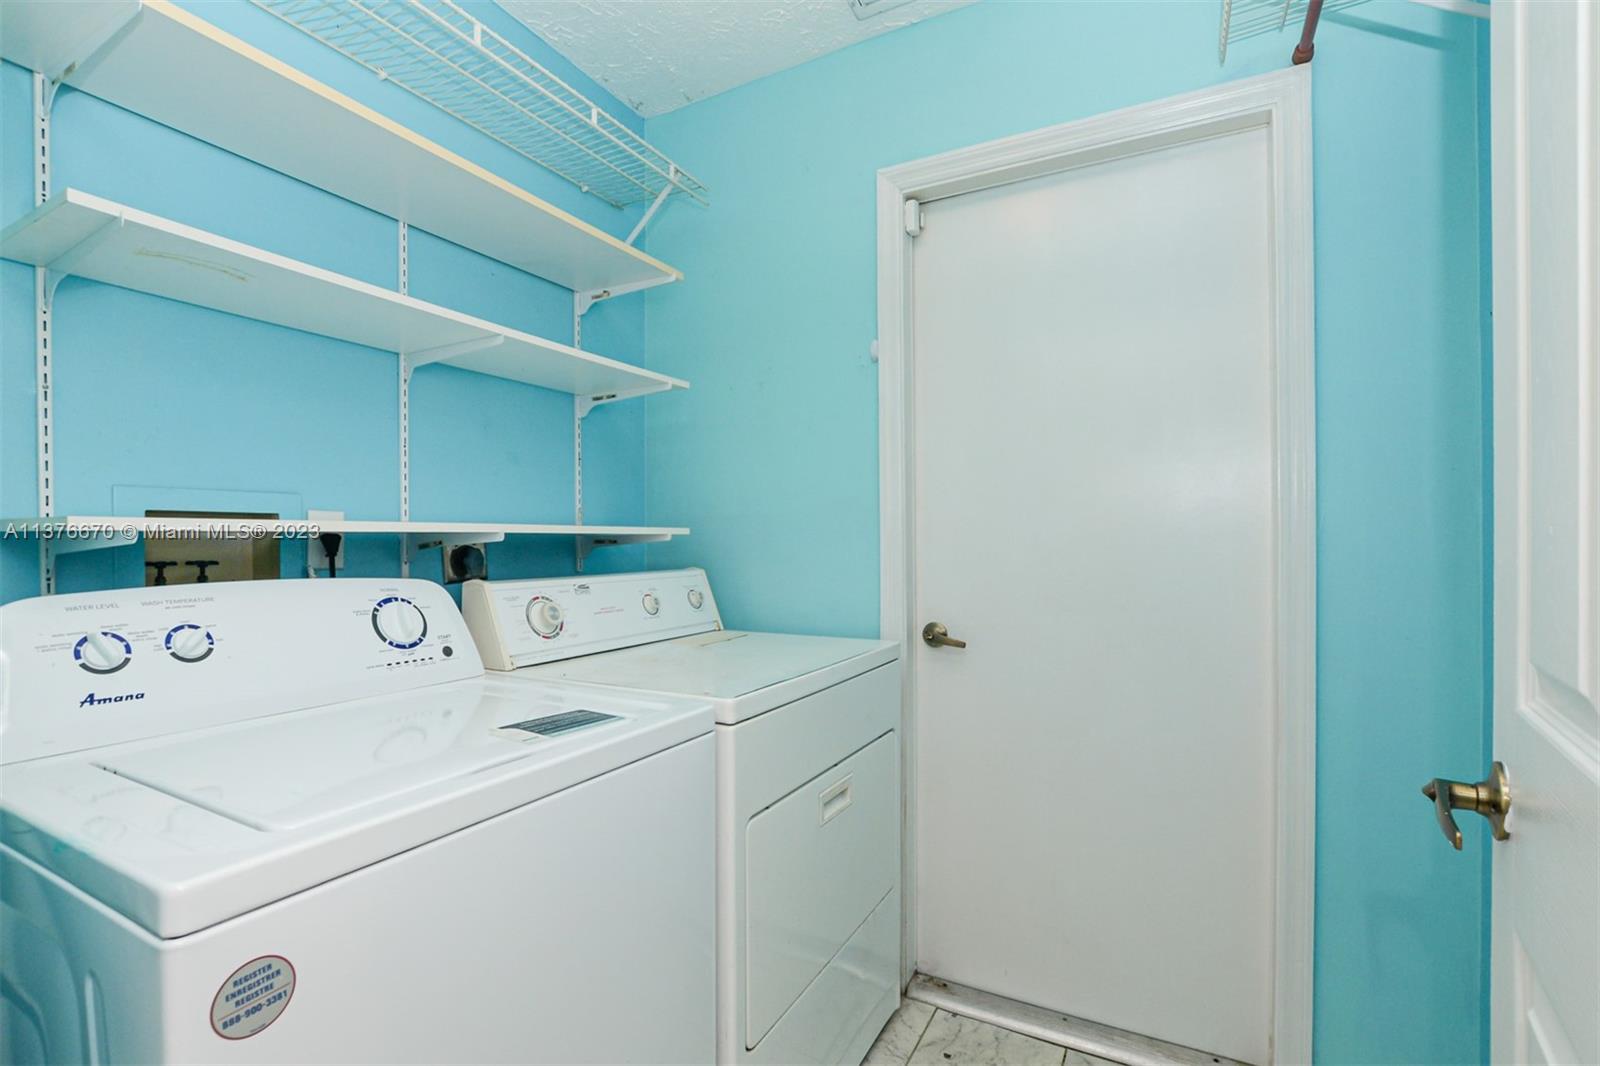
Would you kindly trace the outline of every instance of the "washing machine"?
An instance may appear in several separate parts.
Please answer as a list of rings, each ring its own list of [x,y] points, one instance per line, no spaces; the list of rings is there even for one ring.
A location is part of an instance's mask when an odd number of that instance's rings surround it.
[[[470,582],[463,589],[463,615],[487,665],[530,683],[577,683],[611,693],[708,700],[716,716],[718,1060],[727,1064],[859,1063],[898,1003],[900,990],[900,803],[898,729],[900,706],[898,646],[891,642],[725,630],[704,570],[688,569],[553,580]]]
[[[0,977],[0,1060],[8,1062],[490,1062],[705,1063],[714,1055],[714,737],[710,701],[489,677],[446,590],[424,581],[342,579],[228,583],[131,589],[19,601],[0,608]]]

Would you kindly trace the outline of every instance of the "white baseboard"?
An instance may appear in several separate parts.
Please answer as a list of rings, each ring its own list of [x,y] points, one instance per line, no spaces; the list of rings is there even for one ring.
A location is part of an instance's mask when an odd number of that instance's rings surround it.
[[[1234,1060],[1027,1004],[917,972],[906,989],[907,998],[1055,1044],[1131,1066],[1246,1066]]]

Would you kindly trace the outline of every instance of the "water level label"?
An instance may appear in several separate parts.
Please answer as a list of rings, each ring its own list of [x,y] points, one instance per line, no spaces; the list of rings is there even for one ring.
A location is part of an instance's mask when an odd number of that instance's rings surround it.
[[[251,960],[234,971],[216,992],[211,1008],[211,1024],[217,1034],[226,1039],[243,1039],[256,1035],[274,1022],[287,1007],[295,989],[296,977],[293,965],[282,956],[268,955]]]

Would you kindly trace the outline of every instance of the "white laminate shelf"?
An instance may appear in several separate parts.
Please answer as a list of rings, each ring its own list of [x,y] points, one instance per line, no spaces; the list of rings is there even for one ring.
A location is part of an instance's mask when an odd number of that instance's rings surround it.
[[[102,0],[67,4],[58,0],[7,0],[0,4],[0,56],[131,111],[458,244],[580,292],[624,292],[682,279],[679,271],[443,147],[166,0]]]
[[[258,540],[273,536],[306,539],[310,530],[347,535],[401,535],[423,548],[430,545],[498,542],[513,536],[578,537],[586,550],[597,546],[661,542],[690,534],[687,527],[664,527],[458,522],[284,519],[280,520],[108,516],[0,518],[0,534],[5,538],[42,537],[50,541],[58,554],[115,547],[135,543],[144,536],[204,535]]]
[[[439,362],[487,375],[532,384],[600,402],[688,387],[686,382],[432,304],[69,188],[0,233],[0,254],[9,259],[158,296],[405,355],[416,366]]]

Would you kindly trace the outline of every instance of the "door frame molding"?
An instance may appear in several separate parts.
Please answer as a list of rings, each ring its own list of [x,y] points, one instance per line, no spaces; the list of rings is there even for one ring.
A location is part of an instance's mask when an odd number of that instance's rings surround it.
[[[1315,854],[1316,638],[1314,324],[1310,65],[1304,65],[990,142],[883,169],[877,174],[880,547],[880,637],[902,641],[903,934],[901,971],[908,982],[916,964],[915,806],[916,764],[915,588],[914,357],[911,342],[912,237],[907,234],[908,201],[927,202],[1193,141],[1265,126],[1271,133],[1275,280],[1276,510],[1277,811],[1273,1031],[1274,1061],[1297,1064],[1311,1061]]]

